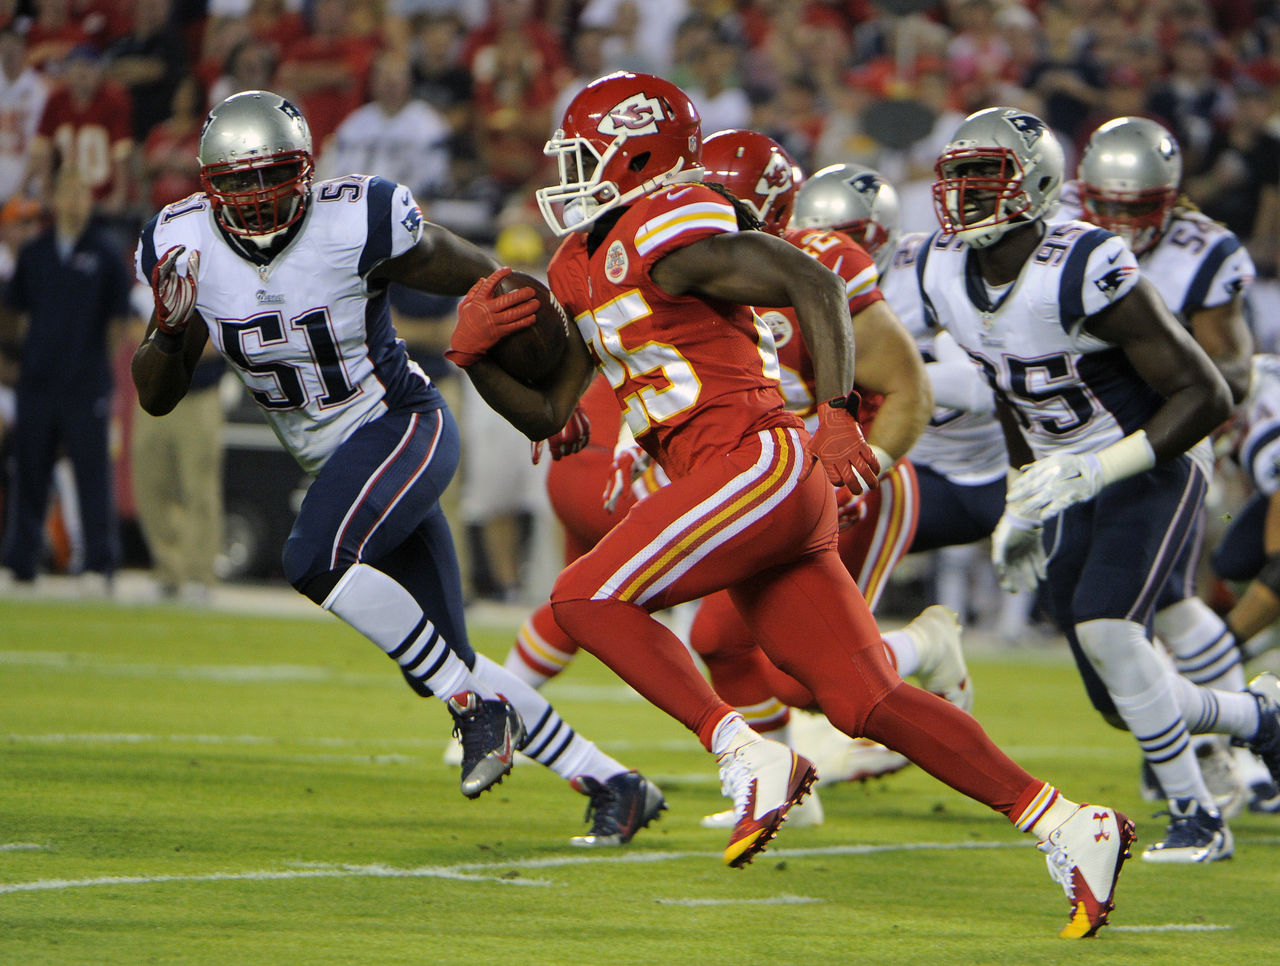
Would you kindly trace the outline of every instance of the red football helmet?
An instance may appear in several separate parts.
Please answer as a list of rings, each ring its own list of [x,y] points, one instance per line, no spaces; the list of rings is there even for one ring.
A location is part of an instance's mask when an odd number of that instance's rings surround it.
[[[536,191],[538,206],[551,229],[558,237],[586,228],[606,212],[672,183],[702,181],[700,115],[688,96],[672,83],[653,75],[618,71],[591,82],[570,101],[560,128],[546,144],[544,153],[558,160],[560,183]]]
[[[800,170],[781,145],[765,135],[750,130],[728,129],[713,133],[703,141],[702,162],[706,170],[706,180],[723,184],[729,191],[751,208],[764,224],[765,230],[777,236],[786,228],[791,215],[797,189],[802,178]]]

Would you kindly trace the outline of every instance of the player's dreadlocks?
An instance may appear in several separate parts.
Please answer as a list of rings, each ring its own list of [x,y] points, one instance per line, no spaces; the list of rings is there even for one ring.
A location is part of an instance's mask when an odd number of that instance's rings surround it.
[[[750,207],[733,194],[721,183],[704,181],[702,184],[719,194],[731,203],[735,211],[739,230],[764,230],[764,223]]]

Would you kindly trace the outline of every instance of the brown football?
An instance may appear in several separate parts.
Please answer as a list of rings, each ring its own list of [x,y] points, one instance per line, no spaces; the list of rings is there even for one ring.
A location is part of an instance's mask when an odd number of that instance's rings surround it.
[[[527,385],[535,386],[547,380],[559,364],[568,344],[569,320],[563,308],[543,282],[528,273],[513,271],[496,286],[496,293],[505,293],[524,287],[533,288],[540,303],[533,324],[502,339],[489,350],[488,356],[508,374]]]

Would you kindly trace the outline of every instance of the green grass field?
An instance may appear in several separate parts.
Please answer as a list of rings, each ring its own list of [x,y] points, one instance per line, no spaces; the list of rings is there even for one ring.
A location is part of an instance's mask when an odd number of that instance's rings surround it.
[[[1031,842],[998,817],[912,768],[878,783],[822,788],[827,822],[817,829],[785,828],[772,847],[744,872],[721,865],[724,834],[699,828],[698,817],[723,807],[713,762],[688,735],[587,657],[547,691],[563,715],[583,733],[663,785],[671,810],[622,851],[574,850],[567,839],[582,830],[585,801],[546,769],[521,765],[499,788],[472,802],[459,795],[456,770],[440,763],[451,724],[442,705],[414,697],[384,656],[336,620],[251,617],[208,611],[0,599],[0,964],[43,964],[544,964],[1258,964],[1272,961],[1280,936],[1280,818],[1243,815],[1233,823],[1237,857],[1209,867],[1126,866],[1111,927],[1087,943],[1058,940],[1068,905]],[[1141,846],[1163,827],[1137,795],[1134,745],[1094,715],[1064,654],[1029,651],[973,659],[978,715],[995,738],[1033,773],[1060,784],[1069,796],[1113,803],[1137,819]],[[476,630],[477,647],[501,660],[510,639],[509,627]]]

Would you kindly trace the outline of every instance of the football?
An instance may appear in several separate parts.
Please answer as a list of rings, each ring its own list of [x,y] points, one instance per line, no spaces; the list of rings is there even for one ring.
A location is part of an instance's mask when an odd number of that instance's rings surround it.
[[[488,355],[501,369],[526,385],[535,386],[544,381],[552,374],[563,356],[568,343],[569,321],[565,311],[546,285],[534,276],[514,270],[496,286],[495,294],[505,293],[524,287],[533,288],[539,303],[534,322],[528,327],[504,337],[490,349]]]

